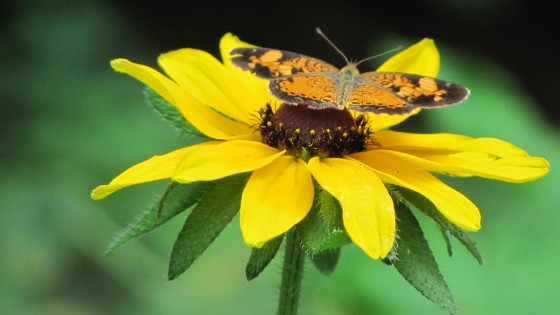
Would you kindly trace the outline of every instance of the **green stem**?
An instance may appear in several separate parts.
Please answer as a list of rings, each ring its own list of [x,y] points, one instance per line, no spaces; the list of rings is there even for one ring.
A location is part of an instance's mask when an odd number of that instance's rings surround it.
[[[299,298],[301,287],[301,283],[303,276],[303,267],[305,256],[305,254],[298,239],[296,232],[292,230],[286,234],[287,240],[286,239],[284,262],[282,272],[282,278],[280,290],[280,296],[277,315],[297,315]]]

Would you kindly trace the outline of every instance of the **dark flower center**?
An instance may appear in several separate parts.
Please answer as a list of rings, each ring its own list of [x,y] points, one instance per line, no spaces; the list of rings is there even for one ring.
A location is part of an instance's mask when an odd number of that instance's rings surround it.
[[[372,133],[368,127],[366,118],[362,115],[354,118],[348,110],[341,110],[334,108],[314,109],[305,104],[292,105],[288,104],[283,104],[274,112],[269,104],[259,112],[261,121],[259,128],[265,144],[283,150],[287,150],[289,154],[297,156],[305,159],[313,156],[328,157],[338,157],[355,152],[363,151]]]

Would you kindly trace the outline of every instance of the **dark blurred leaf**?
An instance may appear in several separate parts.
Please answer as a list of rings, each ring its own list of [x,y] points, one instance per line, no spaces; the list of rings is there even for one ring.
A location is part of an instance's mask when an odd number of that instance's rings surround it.
[[[341,217],[341,208],[337,200],[331,195],[317,185],[315,186],[316,196],[312,208],[304,220],[301,221],[297,226],[301,241],[305,249],[313,253],[342,246],[351,242],[349,238],[344,230]]]
[[[392,186],[390,188],[393,193],[395,193],[412,205],[423,212],[437,223],[445,231],[453,236],[460,241],[477,261],[481,264],[484,262],[474,242],[470,238],[467,233],[450,222],[440,213],[431,201],[422,195],[414,191],[398,186]]]
[[[453,250],[450,238],[449,237],[449,233],[445,230],[442,228],[440,228],[440,230],[445,241],[447,249],[448,254],[451,258],[453,255]]]
[[[396,244],[398,243],[398,240],[396,240],[393,246],[387,256],[381,259],[383,263],[387,264],[388,265],[393,265],[396,260],[398,259],[397,254],[397,248]]]
[[[118,234],[109,246],[105,252],[105,256],[110,256],[115,250],[124,244],[145,234],[160,226],[182,212],[190,208],[196,204],[200,198],[200,195],[207,185],[206,181],[187,184],[181,184],[173,183],[169,186],[158,204],[147,211],[134,222],[120,232]]]
[[[187,145],[190,145],[211,140],[211,139],[202,134],[187,121],[184,117],[176,108],[157,93],[150,88],[145,88],[145,94],[148,102],[155,110],[177,130],[188,139]]]
[[[239,174],[211,182],[209,182],[199,201],[187,219],[174,245],[169,264],[168,279],[173,280],[189,268],[192,264],[206,249],[214,240],[232,219],[239,210],[242,192],[247,179],[247,174]]]
[[[311,260],[317,269],[323,273],[327,275],[331,274],[335,269],[339,259],[341,250],[339,246],[336,248],[330,249],[315,253],[310,253],[309,256]]]
[[[256,278],[269,264],[275,256],[279,249],[283,239],[283,233],[282,235],[271,240],[267,242],[260,248],[253,248],[248,262],[246,268],[246,278],[249,280]]]
[[[431,301],[437,304],[451,314],[458,314],[453,297],[444,279],[439,270],[438,266],[419,225],[416,219],[410,210],[404,203],[396,202],[395,205],[397,219],[397,226],[399,233],[397,252],[397,258],[393,262],[395,267],[403,277],[423,295]]]

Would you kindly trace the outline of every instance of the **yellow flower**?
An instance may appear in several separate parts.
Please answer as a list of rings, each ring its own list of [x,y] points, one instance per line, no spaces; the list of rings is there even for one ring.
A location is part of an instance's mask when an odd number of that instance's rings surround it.
[[[455,176],[478,176],[512,182],[523,182],[533,180],[545,175],[550,167],[545,159],[531,156],[513,145],[495,138],[474,138],[451,134],[412,134],[385,130],[409,117],[368,114],[368,130],[373,131],[373,139],[363,149],[338,156],[313,155],[304,157],[286,149],[268,145],[255,127],[255,115],[269,104],[275,102],[267,91],[267,82],[237,68],[231,64],[228,53],[232,48],[252,46],[227,33],[220,42],[223,64],[204,51],[193,49],[182,49],[161,55],[158,62],[168,76],[151,68],[122,59],[112,60],[111,65],[115,70],[132,76],[149,86],[179,110],[194,127],[214,141],[193,145],[162,155],[153,157],[130,168],[105,185],[98,186],[92,193],[92,198],[101,199],[122,188],[133,185],[168,178],[180,183],[215,180],[239,173],[252,172],[243,192],[240,209],[240,225],[244,240],[249,246],[260,247],[267,241],[286,232],[301,221],[311,209],[314,196],[313,178],[325,190],[337,199],[341,205],[344,228],[352,241],[374,259],[385,257],[393,245],[395,237],[395,213],[392,199],[384,184],[393,184],[413,190],[428,198],[447,219],[462,229],[474,231],[480,228],[480,213],[476,206],[466,197],[437,179],[431,172],[441,173]],[[425,39],[389,59],[379,70],[413,73],[435,77],[439,69],[439,54],[432,40]]]

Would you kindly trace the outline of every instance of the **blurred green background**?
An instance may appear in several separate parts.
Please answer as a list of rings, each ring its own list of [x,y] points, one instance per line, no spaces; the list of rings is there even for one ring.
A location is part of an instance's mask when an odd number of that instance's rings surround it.
[[[558,25],[551,25],[544,7],[533,10],[530,1],[418,1],[413,4],[371,3],[368,7],[351,6],[335,1],[332,5],[305,3],[240,3],[168,4],[164,2],[84,1],[23,1],[2,3],[0,28],[0,97],[0,145],[0,314],[275,314],[281,263],[278,257],[259,279],[247,283],[243,269],[251,251],[242,243],[236,218],[204,255],[187,272],[173,282],[166,281],[167,261],[184,216],[134,243],[130,243],[107,260],[102,253],[116,233],[156,201],[168,182],[160,182],[128,188],[98,203],[89,199],[91,189],[110,180],[122,170],[155,154],[165,153],[182,146],[181,138],[145,104],[140,83],[110,70],[109,60],[121,56],[155,67],[158,53],[182,47],[202,48],[216,55],[219,37],[229,31],[252,43],[307,53],[341,66],[341,60],[313,31],[318,25],[351,57],[362,58],[401,44],[407,45],[427,36],[435,38],[443,58],[440,77],[466,85],[473,91],[470,100],[461,106],[424,112],[406,122],[400,129],[417,132],[443,132],[504,138],[534,155],[546,157],[553,166],[548,177],[521,185],[481,179],[443,179],[473,200],[483,212],[483,230],[473,235],[486,262],[481,266],[455,241],[455,257],[448,257],[438,231],[427,220],[420,220],[462,314],[560,314],[557,298],[560,279],[558,188],[560,177],[557,167],[560,153],[553,74],[558,73],[557,55],[546,38],[559,38]],[[408,285],[393,268],[371,260],[354,246],[344,247],[338,269],[328,278],[307,265],[300,314],[445,314]]]

